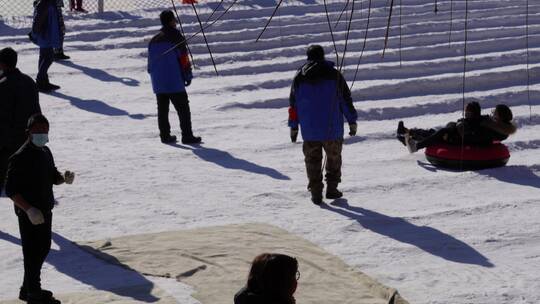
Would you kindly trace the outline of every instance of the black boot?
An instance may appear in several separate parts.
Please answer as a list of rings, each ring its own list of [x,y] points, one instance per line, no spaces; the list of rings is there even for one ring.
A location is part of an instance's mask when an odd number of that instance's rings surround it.
[[[38,91],[44,93],[49,93],[56,90],[60,89],[60,86],[49,83],[51,82],[45,81],[36,81],[37,87],[38,87]]]
[[[192,136],[183,136],[181,141],[182,141],[183,144],[196,144],[201,143],[202,139],[201,137],[190,135]]]
[[[322,195],[322,191],[312,191],[311,194],[311,200],[313,204],[317,205],[321,205],[323,202]]]
[[[330,184],[327,186],[326,197],[328,199],[338,199],[342,197],[343,195],[344,194],[337,189],[337,184]]]
[[[55,53],[54,56],[54,60],[56,61],[69,60],[70,58],[70,56],[65,55],[65,54],[62,50],[61,52]]]
[[[396,138],[405,146],[406,146],[405,137],[407,130],[404,126],[403,120],[398,122],[398,127],[396,133]]]
[[[160,135],[161,141],[161,142],[165,144],[176,143],[177,141],[177,137],[169,134],[170,135]]]

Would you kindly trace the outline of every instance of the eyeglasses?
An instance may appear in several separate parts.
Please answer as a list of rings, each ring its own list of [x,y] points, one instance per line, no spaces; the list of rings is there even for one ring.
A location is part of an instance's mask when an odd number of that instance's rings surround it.
[[[300,270],[297,270],[296,275],[296,280],[298,281],[299,280],[301,275],[299,271]]]

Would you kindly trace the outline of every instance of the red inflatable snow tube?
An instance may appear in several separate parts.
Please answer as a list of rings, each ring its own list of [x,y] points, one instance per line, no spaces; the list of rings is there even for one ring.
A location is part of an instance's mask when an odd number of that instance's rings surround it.
[[[464,146],[462,151],[462,146],[455,146],[444,144],[440,144],[428,147],[425,150],[426,157],[429,162],[436,166],[447,168],[459,169],[463,169],[467,170],[472,169],[480,169],[498,167],[506,165],[510,157],[510,153],[508,149],[504,144],[499,143],[495,143],[489,146]]]

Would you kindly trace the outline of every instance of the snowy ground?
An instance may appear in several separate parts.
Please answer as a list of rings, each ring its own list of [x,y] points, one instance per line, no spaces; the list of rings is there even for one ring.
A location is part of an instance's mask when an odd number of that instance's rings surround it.
[[[279,226],[312,241],[381,282],[396,288],[410,303],[540,303],[540,189],[540,136],[537,126],[540,120],[540,2],[529,1],[531,86],[530,90],[531,110],[527,97],[524,0],[469,0],[467,98],[478,98],[487,113],[497,103],[511,104],[520,131],[507,141],[512,154],[508,167],[474,172],[452,172],[429,167],[422,153],[410,155],[392,136],[398,121],[403,119],[407,126],[432,127],[460,117],[465,1],[454,1],[452,42],[449,46],[450,1],[438,1],[439,13],[433,14],[434,1],[420,0],[403,1],[401,67],[399,49],[399,5],[394,11],[394,20],[386,56],[381,60],[388,1],[373,1],[369,38],[352,95],[359,114],[359,136],[345,139],[342,189],[347,200],[317,208],[309,202],[300,143],[290,144],[286,124],[288,91],[295,69],[303,62],[306,45],[317,42],[332,50],[322,1],[291,1],[281,10],[259,43],[253,43],[273,9],[267,2],[240,0],[240,5],[207,33],[221,76],[216,77],[204,44],[198,37],[191,44],[197,67],[193,84],[189,88],[194,129],[205,141],[200,147],[162,145],[158,138],[155,103],[146,69],[146,44],[158,29],[157,10],[67,17],[66,51],[74,60],[51,66],[50,79],[63,87],[57,93],[41,96],[42,108],[51,121],[51,145],[58,167],[78,173],[75,185],[56,187],[58,204],[54,214],[55,247],[43,274],[45,286],[61,293],[135,284],[148,279],[176,297],[180,303],[197,303],[189,297],[189,287],[165,280],[140,277],[96,260],[67,241],[106,239],[117,236],[233,223],[264,222]],[[0,198],[0,300],[16,298],[21,279],[22,263],[16,221],[9,199]],[[0,47],[11,46],[20,52],[19,68],[35,77],[38,50],[26,40],[26,29],[1,28]],[[366,0],[353,25],[345,69],[350,84],[362,46],[367,12]],[[182,9],[187,33],[197,32],[197,23],[188,9]],[[344,21],[335,29],[338,48],[343,49],[347,29]],[[330,4],[332,20],[336,20],[345,1]],[[177,119],[171,113],[172,124],[178,135]]]

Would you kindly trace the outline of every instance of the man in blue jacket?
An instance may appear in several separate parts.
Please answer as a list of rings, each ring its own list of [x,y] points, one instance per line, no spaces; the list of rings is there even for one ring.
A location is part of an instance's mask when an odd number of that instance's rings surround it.
[[[327,199],[336,199],[342,197],[342,193],[336,188],[341,181],[341,168],[342,162],[341,155],[344,131],[344,115],[349,123],[351,137],[357,134],[357,114],[353,105],[350,91],[344,78],[340,72],[334,68],[334,63],[325,60],[323,47],[317,45],[311,45],[307,51],[307,61],[299,70],[294,79],[290,94],[289,125],[291,129],[291,140],[295,143],[298,131],[299,124],[304,142],[303,149],[309,182],[308,189],[311,193],[311,199],[314,204],[322,204],[322,193],[324,186],[322,180],[322,149],[326,154],[327,158],[326,165]]]
[[[191,118],[188,96],[186,92],[186,87],[190,85],[193,78],[185,39],[181,33],[176,27],[177,23],[173,11],[167,10],[160,13],[160,19],[162,27],[159,33],[153,37],[149,44],[148,51],[148,71],[150,74],[153,90],[157,97],[158,111],[158,125],[162,143],[172,143],[176,142],[176,136],[170,134],[170,126],[168,116],[170,101],[176,109],[179,118],[183,144],[196,144],[201,142],[201,137],[194,136],[192,131]]]

